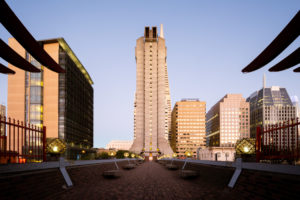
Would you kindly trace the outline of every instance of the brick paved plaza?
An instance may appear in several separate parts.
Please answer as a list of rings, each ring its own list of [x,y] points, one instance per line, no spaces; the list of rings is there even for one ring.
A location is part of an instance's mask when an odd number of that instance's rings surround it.
[[[100,174],[90,174],[95,172],[89,169],[85,176],[82,172],[80,177],[75,177],[71,174],[76,172],[76,171],[70,172],[72,178],[73,176],[74,187],[57,196],[58,198],[67,199],[146,199],[191,199],[214,199],[218,197],[223,189],[222,184],[217,184],[211,189],[211,185],[204,182],[197,181],[197,179],[201,179],[201,176],[193,180],[187,180],[180,178],[179,171],[169,171],[164,166],[154,162],[146,162],[132,170],[122,170],[122,175],[120,178],[110,179],[105,178]],[[79,171],[81,169],[79,168],[75,170]],[[213,190],[217,189],[217,191],[211,191]]]
[[[103,177],[103,171],[115,169],[114,163],[110,162],[77,166],[70,166],[66,168],[69,175],[73,183],[72,187],[66,187],[66,183],[61,173],[58,168],[40,170],[4,173],[0,175],[0,199],[82,199],[146,199],[214,199],[300,199],[300,193],[294,191],[300,191],[300,176],[285,174],[251,170],[243,170],[233,189],[229,188],[228,184],[234,172],[235,168],[224,166],[225,167],[191,163],[186,164],[186,169],[198,171],[199,177],[192,179],[184,179],[180,177],[180,170],[170,171],[163,165],[154,162],[145,162],[131,170],[125,170],[121,168],[129,162],[123,160],[118,162],[121,172],[121,177],[117,178],[109,179]],[[180,161],[173,161],[177,166],[182,167],[184,162]]]

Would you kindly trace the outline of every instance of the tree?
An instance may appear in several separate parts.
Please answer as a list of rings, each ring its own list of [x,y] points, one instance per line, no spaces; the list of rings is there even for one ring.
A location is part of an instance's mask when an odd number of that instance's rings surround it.
[[[97,158],[100,159],[108,159],[109,157],[108,153],[107,152],[103,152],[99,154],[97,154]]]
[[[128,153],[130,152],[126,150],[118,150],[116,154],[116,158],[119,159],[125,158],[124,155],[125,152],[129,152]]]

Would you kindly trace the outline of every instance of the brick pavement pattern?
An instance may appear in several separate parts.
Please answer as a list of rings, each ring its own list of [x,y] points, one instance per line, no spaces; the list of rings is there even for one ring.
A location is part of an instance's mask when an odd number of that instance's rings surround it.
[[[73,170],[69,170],[70,175],[74,185],[72,188],[66,190],[66,192],[57,195],[56,199],[120,199],[141,199],[146,200],[167,199],[218,199],[228,183],[228,180],[222,180],[223,176],[220,179],[212,178],[212,181],[205,181],[201,180],[201,172],[199,177],[191,180],[182,179],[179,175],[179,171],[173,171],[167,170],[164,166],[154,162],[146,162],[132,170],[122,170],[122,175],[120,178],[112,179],[107,179],[102,176],[102,173],[97,173],[95,170],[96,166],[90,169],[84,168],[77,168]],[[226,179],[230,179],[232,172],[229,172]],[[82,170],[86,170],[84,174]]]
[[[148,200],[155,199],[179,199],[239,199],[300,199],[300,176],[249,170],[243,170],[234,188],[230,190],[227,186],[234,172],[234,168],[226,167],[220,167],[190,163],[186,165],[186,169],[198,171],[199,177],[192,179],[184,179],[180,178],[180,170],[174,171],[165,169],[167,168],[155,162],[146,162],[132,170],[123,170],[121,167],[129,163],[126,161],[117,162],[121,170],[122,177],[114,179],[107,179],[102,176],[103,171],[115,169],[114,163],[108,163],[66,167],[74,186],[68,189],[61,173],[56,169],[0,174],[0,200],[9,199],[53,199],[57,200],[62,199],[121,199],[129,200],[138,199]],[[184,162],[173,162],[181,168]]]

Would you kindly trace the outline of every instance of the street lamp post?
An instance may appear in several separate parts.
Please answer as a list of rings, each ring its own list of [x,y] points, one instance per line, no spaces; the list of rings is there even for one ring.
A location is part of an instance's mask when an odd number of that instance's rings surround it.
[[[116,151],[114,150],[110,150],[108,153],[109,156],[113,158],[114,156],[114,162],[117,169],[116,170],[112,170],[104,171],[103,174],[104,177],[109,177],[107,178],[111,177],[109,178],[113,177],[117,177],[121,176],[121,175],[118,165],[117,166],[115,155],[116,157]]]
[[[193,156],[193,152],[189,150],[188,150],[185,152],[186,160],[182,168],[181,173],[181,177],[186,178],[194,177],[198,176],[198,172],[197,171],[189,170],[184,170],[185,167],[189,158]]]
[[[128,156],[129,158],[129,154],[130,153],[126,152],[124,154],[125,159],[126,157],[128,161],[128,164],[123,166],[123,168],[129,170],[129,169],[133,169],[135,166],[135,164],[131,164],[129,161]],[[132,153],[131,156],[133,159],[135,156],[135,154]]]
[[[184,164],[182,168],[183,171],[189,158],[192,157],[193,153],[192,151],[189,150],[185,151],[185,153],[186,159]]]
[[[114,159],[114,162],[117,169],[118,171],[119,169],[119,168],[116,162],[116,157],[115,159],[116,153],[116,151],[114,150],[110,150],[108,154],[110,154],[108,155]]]
[[[125,152],[124,155],[125,159],[126,158],[128,162],[129,165],[130,163],[128,157],[129,157],[129,153],[127,152]]]
[[[171,166],[173,164],[174,158],[178,157],[177,156],[177,154],[175,153],[173,153],[172,156]]]
[[[64,141],[58,138],[53,138],[55,139],[50,140],[47,145],[46,151],[51,155],[59,159],[61,156],[66,150],[66,145]]]

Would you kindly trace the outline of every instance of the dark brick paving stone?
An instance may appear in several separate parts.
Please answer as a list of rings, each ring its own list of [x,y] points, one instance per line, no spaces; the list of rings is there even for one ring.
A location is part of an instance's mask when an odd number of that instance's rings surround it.
[[[112,163],[93,165],[80,167],[71,167],[67,169],[74,186],[70,188],[62,188],[65,183],[59,170],[51,170],[47,172],[39,172],[32,174],[26,174],[19,176],[9,177],[0,179],[0,200],[5,199],[53,199],[57,200],[62,199],[76,199],[125,200],[133,200],[137,199],[146,200],[183,200],[187,199],[191,200],[196,199],[212,200],[217,199],[227,200],[234,199],[300,199],[300,176],[296,176],[247,170],[243,170],[241,175],[238,180],[235,188],[228,188],[227,186],[234,172],[234,168],[227,168],[211,166],[187,164],[185,169],[190,170],[195,170],[199,173],[199,177],[189,180],[182,179],[180,176],[180,170],[174,171],[167,170],[164,166],[154,162],[146,162],[132,170],[121,170],[121,176],[117,179],[107,179],[102,176],[103,171],[115,169],[115,165]],[[120,169],[129,162],[118,162]],[[183,162],[173,162],[180,167]]]
[[[80,168],[69,170],[72,181],[74,178],[74,186],[63,193],[57,195],[56,199],[136,199],[153,200],[168,199],[172,200],[187,199],[219,199],[224,186],[217,186],[222,189],[216,190],[216,187],[211,187],[214,185],[204,183],[200,184],[201,180],[196,179],[191,181],[180,178],[180,173],[168,170],[164,167],[154,162],[145,162],[145,163],[132,170],[121,170],[122,174],[119,179],[105,179],[95,173],[97,169],[90,168],[88,173],[83,173],[88,169]],[[99,173],[105,169],[106,171],[109,167],[99,167]]]

